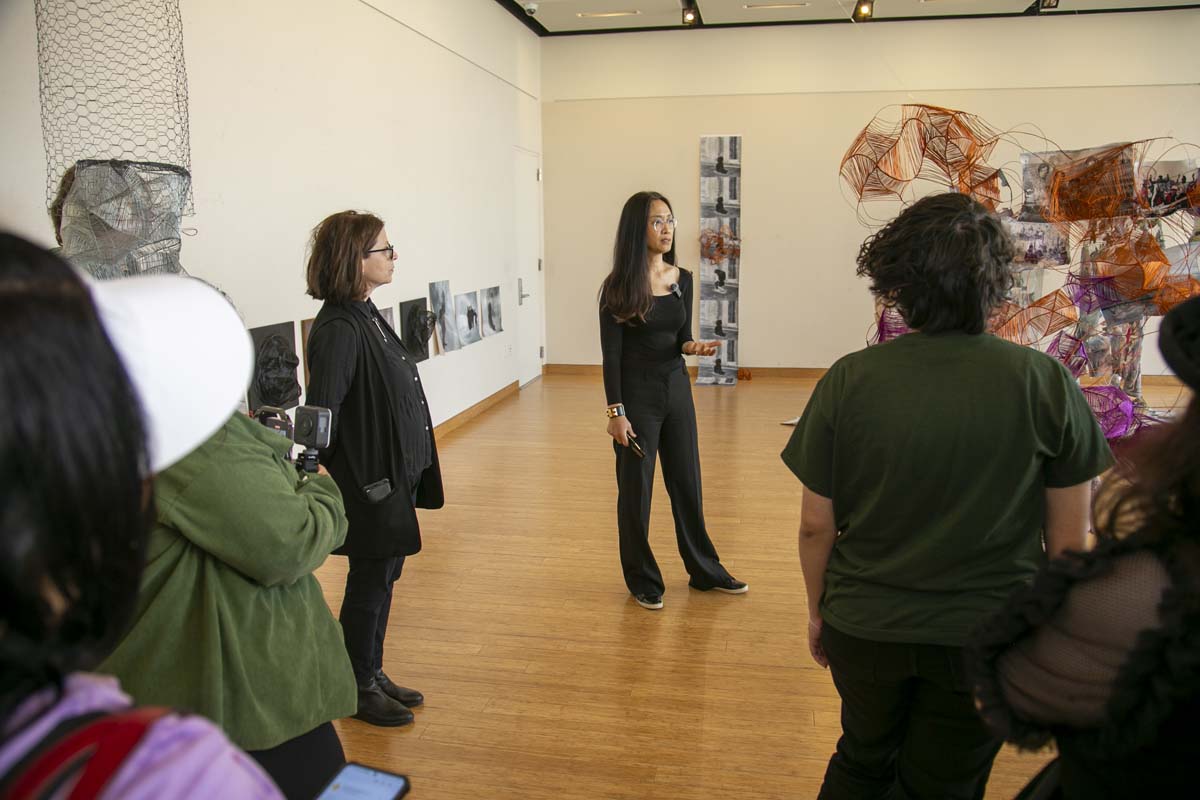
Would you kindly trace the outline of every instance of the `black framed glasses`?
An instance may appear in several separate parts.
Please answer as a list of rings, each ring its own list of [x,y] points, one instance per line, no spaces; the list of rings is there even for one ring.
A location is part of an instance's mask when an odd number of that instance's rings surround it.
[[[367,255],[379,252],[386,252],[389,260],[395,260],[395,247],[389,244],[387,247],[365,251]]]

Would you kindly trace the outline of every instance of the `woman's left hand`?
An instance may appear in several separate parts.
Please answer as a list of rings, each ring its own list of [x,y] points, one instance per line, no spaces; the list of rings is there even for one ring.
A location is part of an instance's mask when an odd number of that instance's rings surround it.
[[[822,618],[818,616],[810,616],[808,623],[808,643],[811,656],[821,667],[828,668],[829,664],[826,654],[825,654],[820,640],[823,623]]]
[[[689,343],[690,347],[685,344],[685,354],[701,356],[710,356],[715,355],[720,345],[720,341],[694,341]]]

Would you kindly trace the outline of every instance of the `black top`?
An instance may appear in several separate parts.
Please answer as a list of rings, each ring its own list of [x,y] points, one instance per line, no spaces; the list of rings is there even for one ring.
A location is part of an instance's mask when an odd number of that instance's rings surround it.
[[[654,305],[644,323],[634,321],[619,323],[602,307],[599,312],[604,384],[608,405],[621,403],[622,394],[621,379],[622,368],[627,365],[659,365],[681,357],[683,344],[693,340],[692,327],[693,279],[689,271],[679,267],[678,296],[674,293],[654,297]]]
[[[370,301],[323,305],[310,333],[307,353],[310,375],[307,402],[332,409],[333,421],[330,447],[320,455],[341,490],[350,525],[345,544],[335,553],[376,558],[413,554],[420,550],[420,534],[414,507],[439,508],[444,503],[439,464],[431,421],[417,368],[403,343]],[[386,479],[391,485],[390,494],[372,503],[363,488]]]

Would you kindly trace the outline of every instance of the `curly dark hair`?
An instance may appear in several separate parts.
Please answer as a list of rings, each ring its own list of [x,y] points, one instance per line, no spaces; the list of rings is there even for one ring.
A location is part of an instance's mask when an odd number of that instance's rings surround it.
[[[871,290],[885,305],[896,308],[910,327],[925,333],[951,332],[983,333],[993,310],[1001,304],[1012,285],[1013,242],[997,215],[965,194],[948,193],[921,198],[862,244],[857,261],[857,275],[871,278]]]

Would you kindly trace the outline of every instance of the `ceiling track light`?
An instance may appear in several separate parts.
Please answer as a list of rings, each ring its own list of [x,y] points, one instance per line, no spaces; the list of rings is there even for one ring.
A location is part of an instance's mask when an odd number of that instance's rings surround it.
[[[682,25],[689,27],[693,27],[697,25],[699,21],[699,14],[694,4],[690,3],[684,3],[682,9],[681,15]]]
[[[866,22],[872,20],[874,13],[875,0],[856,0],[855,7],[852,16],[853,22]]]

